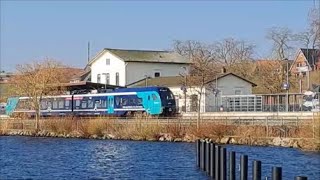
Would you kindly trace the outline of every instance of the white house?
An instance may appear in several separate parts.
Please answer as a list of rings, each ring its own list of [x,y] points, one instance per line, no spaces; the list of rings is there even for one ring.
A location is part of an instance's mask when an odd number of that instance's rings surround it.
[[[159,77],[174,76],[178,76],[181,71],[181,68],[189,69],[190,60],[186,59],[180,55],[174,52],[168,51],[135,50],[114,49],[106,48],[100,52],[93,58],[92,58],[88,64],[91,70],[91,82],[121,86],[125,86],[145,78],[148,77]]]
[[[252,82],[232,73],[224,73],[212,78],[212,80],[208,81],[205,87],[202,92],[201,100],[200,105],[200,111],[203,112],[218,111],[221,106],[227,107],[228,105],[222,100],[226,97],[232,96],[236,98],[247,96],[252,94],[252,87],[257,85]],[[185,107],[187,112],[196,111],[199,104],[200,93],[200,89],[198,86],[189,84],[185,95],[182,87],[185,81],[184,77],[180,76],[176,76],[174,77],[161,77],[146,79],[141,80],[131,85],[132,87],[137,86],[164,86],[169,87],[175,96],[177,104],[180,110],[180,111],[184,111]],[[217,85],[219,93],[215,96],[213,89]]]

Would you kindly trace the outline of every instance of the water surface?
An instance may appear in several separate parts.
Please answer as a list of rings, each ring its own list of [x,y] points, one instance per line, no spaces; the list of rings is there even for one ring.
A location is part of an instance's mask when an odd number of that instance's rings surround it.
[[[206,175],[195,167],[195,147],[193,143],[146,142],[136,141],[100,140],[77,139],[50,138],[7,136],[2,136],[0,140],[0,179],[108,179],[203,179],[208,179]],[[296,175],[305,175],[312,179],[318,179],[320,176],[320,155],[315,153],[309,153],[300,151],[295,149],[266,147],[232,146],[226,146],[228,151],[233,150],[237,152],[237,164],[239,164],[239,155],[244,154],[249,155],[249,166],[251,166],[251,161],[256,159],[262,161],[263,172],[263,176],[270,176],[272,166],[279,166],[283,167],[283,171],[284,179],[292,179]],[[251,170],[249,170],[249,176],[251,176]]]

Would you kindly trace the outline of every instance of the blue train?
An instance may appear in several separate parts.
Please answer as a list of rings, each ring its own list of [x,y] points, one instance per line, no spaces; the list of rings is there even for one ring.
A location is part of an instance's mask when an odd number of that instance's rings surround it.
[[[41,116],[59,116],[63,115],[86,116],[100,115],[123,116],[138,116],[149,115],[172,116],[176,114],[176,104],[174,96],[168,87],[142,87],[140,88],[120,88],[108,93],[88,94],[63,95],[57,96],[51,96],[43,97],[40,102]],[[26,114],[29,116],[33,116],[35,112],[28,104],[30,97],[13,97],[8,99],[6,110],[7,115]]]

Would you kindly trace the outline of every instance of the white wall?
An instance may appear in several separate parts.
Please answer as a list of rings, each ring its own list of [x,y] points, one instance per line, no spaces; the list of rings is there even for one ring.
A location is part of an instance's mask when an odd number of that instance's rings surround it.
[[[213,81],[211,85],[208,86],[204,89],[201,101],[201,112],[207,112],[217,110],[219,110],[220,105],[222,105],[221,99],[221,95],[235,95],[235,90],[239,90],[241,91],[241,95],[248,95],[252,94],[252,84],[245,81],[237,77],[232,75],[229,75],[222,78],[218,79],[218,86],[219,90],[221,90],[217,97],[214,95],[211,87],[215,87],[215,81]],[[185,105],[185,97],[183,91],[179,88],[181,87],[169,87],[175,96],[177,100],[177,106],[181,108],[181,107]],[[199,88],[188,88],[187,91],[187,112],[190,111],[191,101],[191,95],[194,94],[198,94]],[[199,99],[199,94],[198,97]]]
[[[181,67],[185,67],[188,68],[189,66],[188,64],[184,64],[162,63],[155,63],[133,62],[125,62],[116,56],[115,56],[108,52],[107,52],[93,62],[91,66],[91,81],[97,84],[97,75],[101,73],[101,83],[104,84],[106,80],[105,75],[102,75],[102,73],[110,73],[110,85],[116,85],[116,73],[119,72],[120,79],[119,84],[121,86],[135,82],[142,79],[147,75],[154,78],[154,72],[160,72],[160,76],[179,76],[179,73],[185,73]],[[110,65],[106,65],[106,59],[110,59]]]
[[[153,78],[155,72],[160,72],[161,76],[161,77],[172,76],[179,76],[179,73],[184,73],[184,69],[180,68],[183,67],[187,67],[188,69],[188,65],[187,64],[157,63],[152,63],[134,62],[128,62],[127,69],[127,84],[129,84],[145,78],[145,74]]]
[[[222,95],[235,95],[235,91],[238,90],[242,93],[239,95],[245,95],[252,94],[252,84],[241,79],[237,77],[232,75],[228,75],[218,80],[218,88],[220,91]]]
[[[101,74],[101,83],[104,84],[106,81],[106,76],[104,75],[102,75],[102,73],[109,73],[110,75],[110,84],[112,85],[116,85],[116,73],[119,72],[119,85],[121,86],[125,86],[125,62],[108,52],[105,53],[95,61],[92,63],[91,68],[91,81],[95,83],[97,83],[97,75],[100,74]],[[110,65],[106,65],[106,59],[110,59]]]
[[[245,81],[240,78],[237,77],[232,75],[229,75],[218,79],[218,90],[220,91],[216,97],[213,93],[213,92],[212,88],[207,87],[206,92],[206,103],[205,101],[206,108],[206,112],[219,110],[219,107],[223,104],[221,96],[228,95],[235,95],[236,90],[241,93],[238,95],[251,95],[252,93],[252,84]],[[215,81],[213,81],[210,86],[215,88]]]
[[[181,89],[181,87],[169,87],[170,91],[171,90],[175,97],[177,101],[177,107],[180,107],[185,106],[185,97],[184,93]],[[196,87],[192,87],[194,88],[188,88],[187,91],[186,95],[187,109],[188,112],[191,111],[191,96],[195,94],[196,95],[198,95],[198,99],[200,98],[199,91],[200,89]],[[203,89],[202,98],[201,96],[200,112],[205,112],[205,101],[206,103],[205,89]],[[180,110],[181,112],[181,109]]]

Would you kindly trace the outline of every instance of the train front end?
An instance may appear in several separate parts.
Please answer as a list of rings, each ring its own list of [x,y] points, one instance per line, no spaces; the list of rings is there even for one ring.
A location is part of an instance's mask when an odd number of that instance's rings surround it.
[[[161,99],[162,105],[163,110],[162,113],[164,116],[174,116],[177,112],[176,104],[174,95],[173,94],[170,89],[165,87],[161,87],[160,89],[159,87],[159,94]]]

